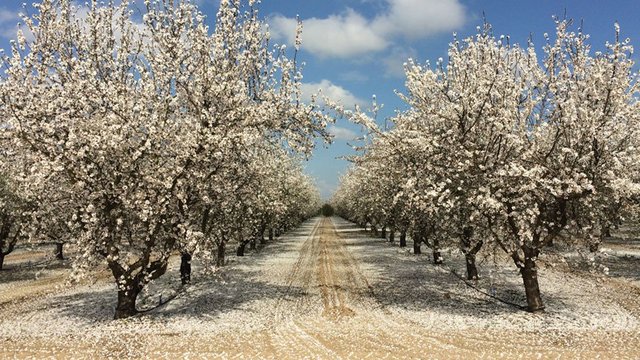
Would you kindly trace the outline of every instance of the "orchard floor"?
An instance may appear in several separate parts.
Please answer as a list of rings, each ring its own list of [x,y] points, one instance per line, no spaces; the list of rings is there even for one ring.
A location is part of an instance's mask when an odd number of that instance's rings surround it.
[[[132,319],[112,321],[115,291],[108,273],[100,271],[92,280],[71,286],[65,285],[69,265],[20,267],[28,256],[46,256],[42,254],[17,253],[6,258],[9,269],[0,273],[0,358],[243,358],[300,359],[304,358],[349,359],[438,358],[598,358],[609,359],[640,358],[640,254],[621,245],[599,257],[609,268],[609,275],[602,274],[597,266],[576,268],[574,254],[552,254],[540,261],[541,291],[548,310],[539,314],[529,314],[514,306],[502,303],[465,284],[453,273],[464,274],[464,258],[455,252],[445,252],[445,266],[433,266],[428,255],[414,255],[381,239],[373,239],[350,223],[338,218],[316,218],[260,250],[242,258],[231,257],[229,265],[214,274],[200,274],[196,266],[192,285],[181,291],[169,303]],[[525,304],[519,275],[509,263],[499,257],[481,256],[479,267],[483,277],[473,286],[513,304]],[[171,271],[159,282],[151,285],[140,306],[146,306],[174,294],[179,287],[174,258]]]

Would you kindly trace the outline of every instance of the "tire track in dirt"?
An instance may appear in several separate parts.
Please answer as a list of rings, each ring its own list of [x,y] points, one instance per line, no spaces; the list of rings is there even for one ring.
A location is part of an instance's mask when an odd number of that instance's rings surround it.
[[[356,316],[358,308],[370,308],[373,294],[372,288],[360,269],[357,262],[347,247],[345,241],[339,235],[331,219],[325,217],[321,230],[319,245],[321,249],[318,264],[318,281],[321,291],[324,310],[323,315],[327,318],[336,320],[342,317]]]
[[[369,353],[374,358],[385,358],[394,353],[420,355],[413,349],[436,348],[440,349],[453,347],[411,322],[391,318],[389,313],[376,301],[373,289],[347,245],[330,218],[323,218],[317,222],[312,231],[300,248],[298,257],[286,277],[287,290],[278,304],[274,319],[274,326],[269,348],[284,350],[280,355],[287,358],[309,357],[334,358],[350,357],[357,354]]]

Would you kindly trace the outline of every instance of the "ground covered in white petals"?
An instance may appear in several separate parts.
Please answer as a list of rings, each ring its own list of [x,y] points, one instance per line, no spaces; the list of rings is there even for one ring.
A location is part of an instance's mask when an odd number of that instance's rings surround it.
[[[151,286],[138,307],[150,309],[163,299],[178,295],[167,304],[128,320],[112,320],[116,292],[108,272],[98,272],[93,280],[71,286],[65,285],[70,266],[46,261],[46,253],[17,252],[7,258],[7,270],[0,272],[0,358],[57,357],[90,358],[100,357],[213,358],[455,358],[571,357],[636,358],[640,356],[640,255],[637,248],[624,242],[605,246],[591,264],[579,265],[583,256],[552,249],[540,261],[540,281],[546,312],[530,315],[516,306],[526,304],[521,280],[513,265],[503,259],[480,256],[481,280],[466,284],[456,274],[464,275],[464,257],[454,251],[445,251],[445,266],[433,266],[429,253],[417,256],[381,239],[373,239],[352,224],[338,218],[317,218],[246,257],[230,257],[228,266],[213,274],[203,274],[195,265],[192,285],[181,290],[177,272],[178,258],[172,264],[172,270]],[[502,303],[488,294],[512,304]]]

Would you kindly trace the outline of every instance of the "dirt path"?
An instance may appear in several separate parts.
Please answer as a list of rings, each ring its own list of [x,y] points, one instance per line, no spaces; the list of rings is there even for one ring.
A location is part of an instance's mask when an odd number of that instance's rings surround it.
[[[96,306],[112,303],[112,291],[76,289],[60,301],[20,298],[26,302],[18,313],[18,305],[0,306],[0,358],[215,358],[320,359],[523,358],[640,358],[640,336],[637,331],[604,331],[600,329],[564,330],[550,327],[531,332],[534,327],[506,328],[498,322],[521,318],[524,322],[537,320],[530,315],[522,313],[499,315],[495,326],[478,325],[483,311],[474,307],[468,316],[469,322],[456,327],[444,323],[440,328],[437,323],[467,309],[455,305],[450,316],[446,307],[430,307],[422,303],[412,306],[413,297],[388,293],[396,287],[419,298],[438,295],[417,287],[407,279],[442,289],[438,282],[448,278],[415,278],[412,273],[420,263],[410,263],[403,269],[397,251],[376,240],[365,238],[347,223],[335,218],[319,218],[307,224],[295,234],[281,239],[253,258],[246,258],[225,269],[218,282],[198,281],[185,295],[161,310],[146,314],[138,319],[116,322],[110,321],[111,307],[95,310]],[[16,313],[28,320],[25,324],[21,319],[5,320]],[[57,329],[47,328],[52,319],[60,324]],[[460,300],[447,298],[434,299],[435,303]],[[432,317],[437,326],[424,326]],[[398,272],[387,276],[391,268]],[[96,313],[81,314],[82,310]],[[408,262],[417,257],[406,257]]]

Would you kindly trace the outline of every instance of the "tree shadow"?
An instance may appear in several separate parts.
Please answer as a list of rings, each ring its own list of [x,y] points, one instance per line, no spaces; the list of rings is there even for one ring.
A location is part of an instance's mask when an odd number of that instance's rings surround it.
[[[301,292],[294,288],[290,288],[252,279],[253,275],[249,272],[233,270],[231,276],[224,276],[224,282],[212,280],[203,280],[193,284],[187,291],[182,292],[173,300],[149,312],[142,313],[136,317],[146,320],[157,320],[161,318],[174,318],[182,316],[201,318],[208,318],[215,317],[221,314],[243,308],[245,304],[255,301],[269,299],[289,298],[300,296]],[[70,294],[54,296],[47,301],[47,308],[54,309],[58,315],[88,324],[103,324],[112,322],[116,304],[117,294],[115,286],[106,288],[94,289]]]
[[[475,316],[502,316],[508,314],[523,313],[527,303],[521,278],[516,269],[505,266],[495,266],[491,264],[485,267],[479,267],[481,279],[472,282],[460,280],[467,274],[464,255],[447,252],[444,265],[440,266],[432,264],[432,255],[428,250],[422,255],[410,254],[411,240],[407,238],[408,246],[406,252],[397,247],[398,239],[393,243],[372,236],[352,223],[341,221],[334,221],[339,235],[345,239],[351,251],[355,252],[362,265],[379,274],[375,279],[371,279],[375,300],[385,307],[395,307],[416,311],[432,311],[458,315]],[[542,296],[547,308],[559,310],[571,309],[571,305],[561,294],[543,292]],[[511,304],[506,304],[485,294],[489,294]]]
[[[14,282],[33,280],[35,280],[39,277],[41,272],[45,271],[54,270],[71,269],[71,265],[66,261],[50,260],[45,262],[31,265],[23,264],[16,265],[12,264],[6,265],[0,272],[0,283],[4,284]]]
[[[302,228],[299,228],[269,242],[257,252],[248,252],[246,256],[240,257],[229,254],[229,264],[213,274],[206,273],[198,262],[194,260],[192,284],[185,288],[180,285],[179,262],[171,263],[167,273],[147,286],[148,292],[140,295],[138,301],[138,309],[151,308],[176,295],[171,301],[147,312],[141,314],[136,317],[153,320],[163,318],[186,316],[200,318],[208,318],[239,309],[254,301],[269,299],[294,298],[304,295],[302,289],[274,284],[258,279],[259,271],[246,269],[247,265],[253,268],[260,267],[264,262],[269,260],[270,254],[288,251],[300,241],[304,241],[308,236],[314,223]],[[110,286],[107,284],[98,289],[92,287],[84,291],[71,294],[54,296],[48,302],[48,307],[55,309],[62,316],[75,319],[85,323],[107,323],[112,321],[117,299],[117,291],[114,285]]]

